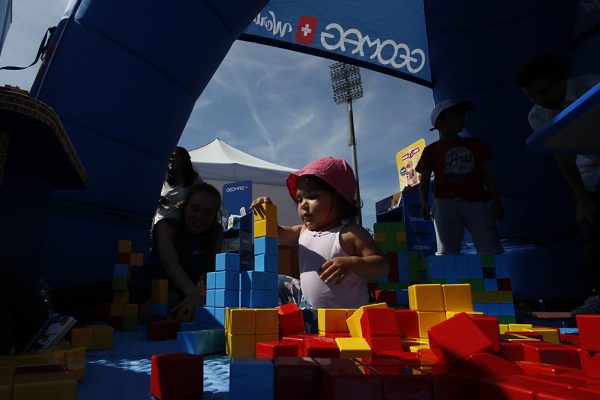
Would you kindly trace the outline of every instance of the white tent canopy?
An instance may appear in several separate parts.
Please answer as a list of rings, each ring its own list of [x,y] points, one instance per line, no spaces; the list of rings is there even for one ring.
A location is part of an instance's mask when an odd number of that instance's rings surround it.
[[[205,146],[189,151],[193,165],[204,181],[213,185],[222,192],[223,185],[230,183],[248,180],[252,182],[252,197],[269,196],[278,208],[278,220],[281,225],[295,225],[300,223],[297,214],[296,207],[289,195],[285,183],[287,176],[296,169],[274,164],[243,152],[231,146],[218,138]]]
[[[189,152],[194,166],[204,180],[224,180],[234,182],[245,180],[250,180],[254,183],[273,185],[280,185],[285,184],[285,180],[289,173],[294,171],[295,169],[268,162],[243,152],[229,145],[218,138],[208,144]]]

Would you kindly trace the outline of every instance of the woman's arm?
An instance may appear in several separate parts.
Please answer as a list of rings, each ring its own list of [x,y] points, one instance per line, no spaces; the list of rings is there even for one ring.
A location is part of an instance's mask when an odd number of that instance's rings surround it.
[[[376,246],[375,242],[369,233],[363,228],[357,225],[349,225],[343,229],[340,235],[341,247],[349,256],[337,257],[333,258],[325,262],[321,268],[321,278],[327,283],[331,281],[342,282],[346,273],[351,272],[368,279],[375,279],[388,274],[389,270],[389,266],[387,260],[380,249]]]
[[[283,226],[279,225],[278,228],[278,243],[282,245],[294,246],[298,244],[299,237],[302,229],[302,225],[288,226]],[[272,200],[268,197],[264,196],[263,197],[259,197],[253,201],[250,207],[255,213],[261,214],[262,212],[261,204],[273,204]]]

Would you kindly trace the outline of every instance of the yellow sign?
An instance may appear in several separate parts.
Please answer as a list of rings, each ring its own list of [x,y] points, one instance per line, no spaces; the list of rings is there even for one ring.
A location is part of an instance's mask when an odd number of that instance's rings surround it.
[[[398,172],[400,188],[400,193],[405,187],[416,186],[420,181],[420,175],[414,170],[426,145],[426,141],[422,138],[396,153],[396,161]]]

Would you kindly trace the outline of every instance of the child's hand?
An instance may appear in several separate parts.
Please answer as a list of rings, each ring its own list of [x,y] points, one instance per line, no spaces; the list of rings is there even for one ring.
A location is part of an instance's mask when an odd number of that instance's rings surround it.
[[[252,210],[256,213],[257,213],[262,217],[264,217],[262,208],[258,206],[262,204],[273,204],[272,200],[269,197],[265,196],[261,196],[263,197],[259,197],[252,202],[250,206],[251,210]]]
[[[431,218],[431,212],[429,207],[428,204],[424,203],[422,203],[421,206],[421,216],[426,220],[432,219]]]
[[[320,277],[326,284],[331,282],[335,282],[337,284],[341,283],[345,277],[346,274],[350,272],[351,266],[349,262],[349,257],[336,257],[327,261],[321,266],[320,271]]]

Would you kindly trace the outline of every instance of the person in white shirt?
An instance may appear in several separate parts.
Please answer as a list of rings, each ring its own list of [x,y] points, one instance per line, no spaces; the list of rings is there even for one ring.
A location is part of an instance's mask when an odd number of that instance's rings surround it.
[[[594,293],[579,307],[572,311],[573,315],[594,313],[600,313],[600,155],[570,155],[555,153],[555,159],[562,174],[576,198],[577,206],[576,216],[583,236],[585,261],[591,275]],[[529,125],[535,130],[543,126],[586,92],[600,82],[600,75],[587,75],[568,77],[568,69],[566,63],[558,55],[544,55],[528,62],[522,69],[517,78],[516,82],[523,92],[534,104],[528,115]],[[589,131],[589,135],[599,135],[600,126],[592,126]]]

